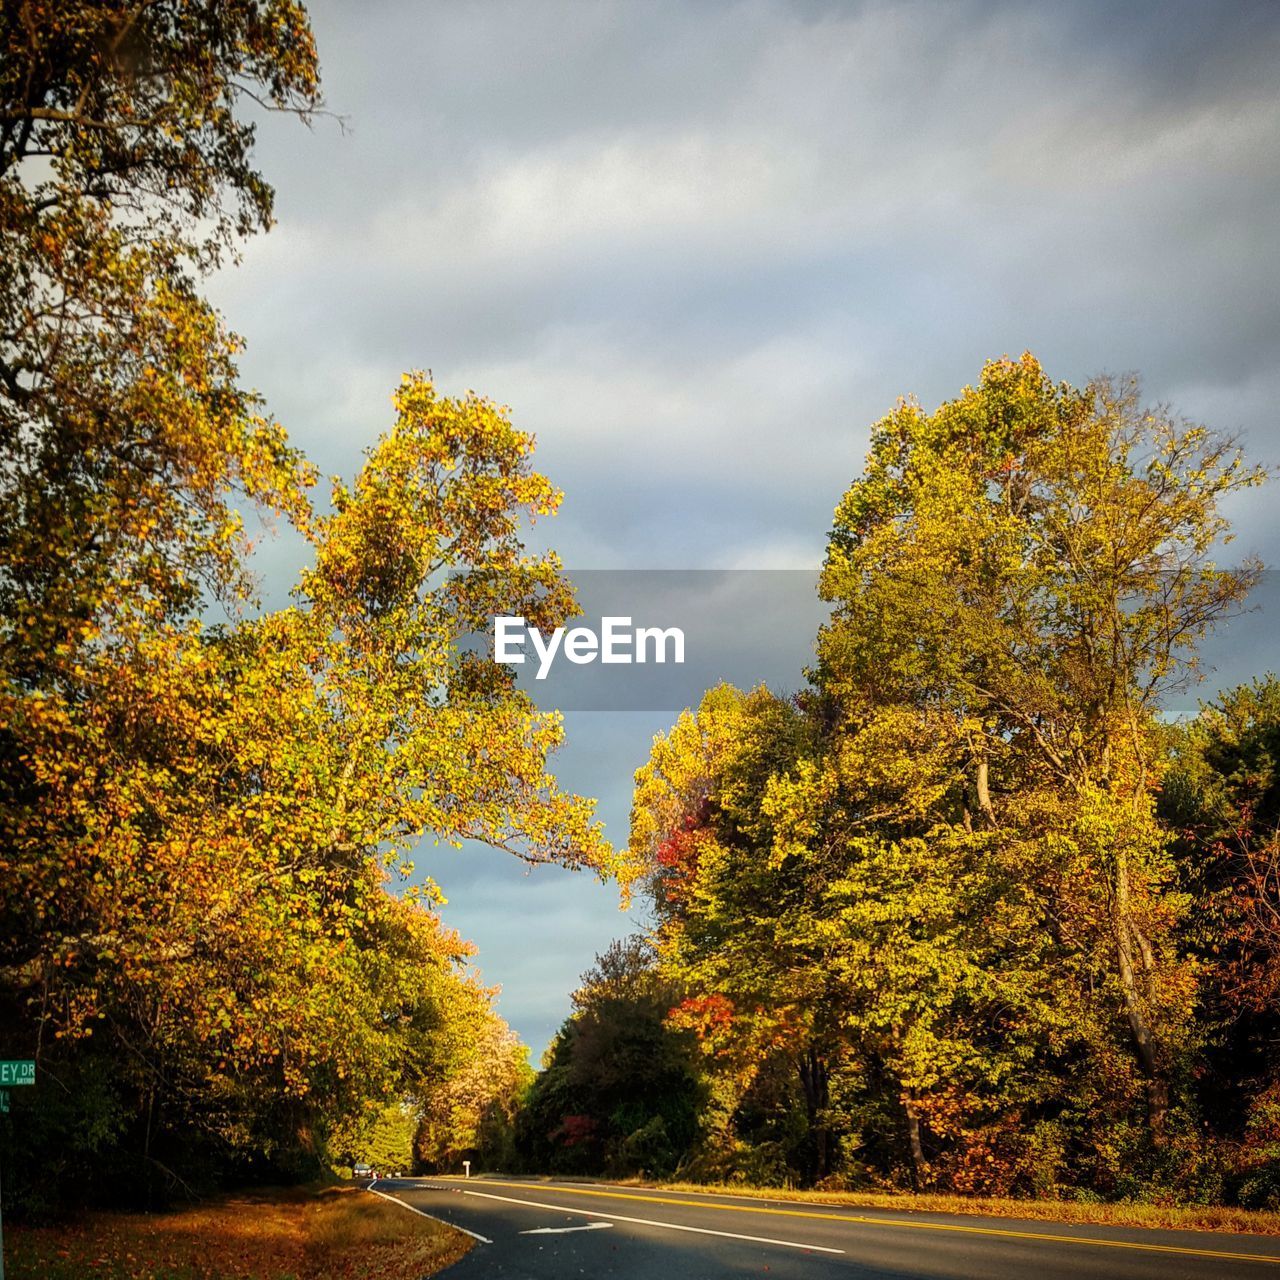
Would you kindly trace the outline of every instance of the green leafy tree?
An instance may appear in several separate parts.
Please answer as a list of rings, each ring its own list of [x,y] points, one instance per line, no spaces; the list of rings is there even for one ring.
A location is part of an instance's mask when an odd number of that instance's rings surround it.
[[[413,1158],[413,1142],[416,1124],[413,1105],[408,1100],[387,1105],[378,1115],[361,1147],[363,1160],[384,1176],[401,1174],[412,1168]]]
[[[585,1173],[671,1175],[695,1141],[703,1100],[703,1085],[691,1036],[666,1023],[675,993],[655,970],[653,953],[640,938],[613,943],[596,961],[573,998],[574,1010],[549,1048],[543,1070],[529,1090],[517,1126],[517,1145],[524,1159],[534,1167]]]

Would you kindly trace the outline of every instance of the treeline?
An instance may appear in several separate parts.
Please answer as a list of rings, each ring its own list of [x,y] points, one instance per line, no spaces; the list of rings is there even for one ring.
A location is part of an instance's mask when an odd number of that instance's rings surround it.
[[[5,1203],[35,1209],[93,1199],[163,1199],[238,1178],[300,1176],[359,1157],[408,1120],[423,1160],[450,1158],[506,1105],[524,1070],[522,1052],[467,966],[471,947],[439,923],[431,883],[409,890],[407,853],[420,838],[488,841],[527,859],[609,869],[589,802],[560,792],[545,767],[561,727],[512,690],[502,668],[465,657],[458,643],[496,612],[518,612],[554,627],[571,606],[554,557],[523,553],[521,523],[555,510],[560,494],[530,466],[532,440],[481,398],[444,399],[422,375],[408,375],[394,395],[394,418],[353,482],[314,502],[315,471],[237,377],[237,341],[199,292],[202,277],[271,219],[272,190],[253,166],[249,99],[307,119],[320,108],[316,55],[304,10],[292,0],[165,0],[143,5],[84,2],[0,6],[0,1057],[37,1060],[37,1087],[18,1091],[0,1126]],[[310,556],[286,608],[258,608],[245,519],[286,524]]]
[[[1272,676],[1223,696],[1189,723],[1169,724],[1161,708],[1197,677],[1197,648],[1216,623],[1242,609],[1260,567],[1216,568],[1211,558],[1229,538],[1224,501],[1263,478],[1226,438],[1141,405],[1130,382],[1057,385],[1030,356],[988,364],[978,385],[931,414],[907,400],[875,428],[866,467],[838,505],[821,582],[832,612],[801,695],[717,688],[661,738],[636,778],[630,873],[653,907],[652,938],[606,958],[579,995],[519,1123],[528,1159],[553,1168],[836,1186],[935,1189],[962,1193],[1280,1205],[1280,686]]]

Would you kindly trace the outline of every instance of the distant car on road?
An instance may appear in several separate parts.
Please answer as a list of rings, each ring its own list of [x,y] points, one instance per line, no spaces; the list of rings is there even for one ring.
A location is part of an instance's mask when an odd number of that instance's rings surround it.
[[[353,1179],[372,1179],[376,1177],[375,1171],[369,1164],[361,1162],[354,1165],[352,1171],[352,1175]]]

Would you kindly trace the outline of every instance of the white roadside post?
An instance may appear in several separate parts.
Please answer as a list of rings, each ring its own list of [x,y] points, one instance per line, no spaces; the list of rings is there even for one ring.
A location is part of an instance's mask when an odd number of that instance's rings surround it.
[[[463,1160],[464,1168],[464,1176],[469,1179],[470,1175],[471,1160]],[[0,1273],[0,1280],[3,1280],[3,1275],[1,1270]]]
[[[35,1062],[31,1060],[0,1061],[0,1112],[9,1113],[9,1087],[24,1086],[33,1086],[35,1082]],[[4,1280],[4,1256],[2,1214],[0,1212],[0,1280]]]

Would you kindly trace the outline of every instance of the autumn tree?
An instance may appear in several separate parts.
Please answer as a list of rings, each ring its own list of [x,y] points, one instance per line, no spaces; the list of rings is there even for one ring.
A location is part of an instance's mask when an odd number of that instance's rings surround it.
[[[788,1078],[800,1122],[786,1140],[786,1157],[807,1181],[846,1171],[845,1150],[920,1187],[934,1179],[921,1137],[922,1122],[947,1141],[950,1185],[990,1191],[989,1170],[966,1172],[983,1142],[1010,1143],[991,1128],[996,1118],[1036,1098],[1047,1082],[1033,1059],[1045,1046],[1049,993],[1013,869],[993,855],[991,842],[963,830],[944,840],[928,812],[936,799],[937,743],[906,717],[887,716],[831,743],[824,739],[811,704],[720,687],[655,743],[649,763],[637,773],[632,853],[651,868],[646,881],[658,915],[657,946],[666,971],[684,990],[671,1020],[698,1033],[720,1118],[706,1117],[703,1164],[732,1171],[752,1164],[749,1118],[759,1092]]]
[[[303,9],[294,4],[15,4],[0,11],[0,759],[0,852],[5,884],[0,962],[5,968],[5,1026],[23,1055],[56,1045],[53,1026],[29,1004],[36,970],[67,941],[77,956],[92,947],[114,961],[114,919],[98,917],[94,898],[117,877],[107,857],[82,881],[82,864],[66,854],[91,842],[83,815],[51,802],[42,770],[93,777],[110,790],[132,769],[129,736],[163,739],[171,718],[147,698],[151,689],[199,679],[199,668],[165,663],[208,594],[233,608],[248,592],[240,502],[305,521],[311,470],[235,378],[235,341],[198,293],[197,278],[247,232],[270,223],[271,190],[251,164],[252,129],[237,112],[242,97],[304,114],[319,105],[315,54]],[[115,1141],[132,1106],[107,1085],[114,1063],[93,1049],[67,1067],[59,1102],[40,1113],[59,1129],[49,1147],[84,1156]],[[31,877],[52,872],[66,895],[51,918],[46,900],[21,896]],[[62,1023],[104,1021],[68,994]],[[150,927],[127,888],[119,899],[136,929]],[[159,811],[148,818],[153,842],[164,821]]]
[[[414,1126],[412,1146],[415,1168],[427,1172],[456,1172],[468,1158],[477,1170],[510,1169],[514,1160],[514,1123],[522,1098],[533,1078],[526,1047],[490,1006],[491,993],[476,986],[468,999],[454,1002],[449,1009],[449,1053],[442,1058],[440,1078],[426,1078],[411,1101]]]
[[[1165,762],[1162,698],[1196,679],[1198,642],[1243,602],[1257,568],[1217,569],[1211,555],[1230,536],[1221,505],[1236,489],[1259,481],[1230,440],[1139,404],[1134,384],[1102,380],[1082,390],[1051,383],[1031,356],[988,364],[980,384],[931,414],[908,400],[874,429],[867,467],[838,506],[821,587],[834,612],[820,634],[811,685],[797,700],[720,688],[658,740],[636,783],[630,858],[655,905],[655,940],[665,973],[685,991],[671,1019],[698,1032],[713,1078],[725,1084],[726,1141],[734,1138],[753,1079],[771,1076],[781,1056],[797,1064],[809,1139],[787,1157],[809,1179],[831,1170],[969,1191],[1051,1193],[1071,1184],[1122,1195],[1159,1181],[1199,1196],[1217,1178],[1190,1083],[1198,1050],[1197,963],[1184,946],[1188,898],[1156,803]]]
[[[1201,998],[1198,1009],[1204,1044],[1195,1079],[1206,1117],[1230,1147],[1229,1165],[1237,1196],[1245,1203],[1268,1207],[1280,1205],[1280,1057],[1276,1052],[1280,998],[1280,681],[1270,676],[1228,691],[1201,708],[1196,718],[1169,730],[1172,760],[1161,795],[1160,810],[1176,835],[1173,847],[1181,886],[1197,906],[1183,923],[1184,943],[1201,965]]]
[[[317,61],[304,9],[290,0],[236,0],[232,3],[45,3],[23,0],[0,13],[0,600],[5,668],[27,687],[67,678],[76,653],[105,633],[159,617],[190,616],[207,590],[233,602],[245,589],[238,498],[298,518],[304,515],[311,471],[235,375],[236,341],[198,292],[198,276],[233,249],[238,237],[271,224],[272,190],[252,164],[253,125],[242,118],[246,101],[305,116],[319,107]]]
[[[667,1015],[676,997],[671,986],[657,970],[652,950],[642,938],[633,937],[615,942],[598,957],[573,996],[573,1011],[551,1042],[542,1071],[526,1095],[516,1128],[518,1152],[529,1167],[583,1173],[671,1175],[694,1143],[703,1102],[703,1087],[691,1036],[667,1023]]]
[[[527,557],[518,537],[523,523],[554,511],[560,495],[529,463],[533,440],[483,398],[446,399],[417,374],[396,390],[394,423],[351,485],[336,484],[326,512],[311,509],[312,469],[237,379],[234,339],[198,292],[200,275],[271,218],[271,189],[253,166],[245,103],[307,115],[319,107],[315,54],[304,10],[289,0],[202,3],[10,5],[0,15],[0,904],[0,1036],[8,1056],[36,1056],[60,1104],[14,1112],[24,1148],[68,1161],[67,1192],[200,1177],[200,1162],[318,1160],[334,1127],[440,1082],[468,950],[432,913],[433,887],[391,891],[418,839],[488,840],[523,858],[610,871],[610,855],[585,801],[559,792],[545,765],[563,730],[513,689],[504,672],[466,651],[490,613],[514,611],[554,626],[572,605],[553,556]],[[257,613],[240,508],[254,505],[294,524],[314,553],[289,609]],[[231,621],[207,622],[215,600]]]
[[[810,1177],[824,1176],[830,1169],[829,1080],[840,1049],[822,943],[813,925],[812,907],[820,890],[816,867],[811,860],[789,858],[776,848],[774,814],[761,802],[773,779],[810,770],[815,743],[796,707],[761,687],[745,695],[727,685],[708,691],[697,711],[685,711],[669,733],[656,739],[648,762],[637,772],[629,851],[652,901],[658,924],[654,942],[664,971],[680,996],[671,1013],[672,1024],[696,1034],[712,1086],[709,1110],[703,1121],[705,1165],[726,1164],[739,1144],[734,1118],[760,1078],[773,1076],[781,1059],[803,1099],[811,1150],[803,1157]]]
[[[908,400],[874,429],[867,467],[838,506],[821,587],[836,609],[819,642],[818,684],[845,723],[887,704],[946,719],[956,740],[952,764],[957,820],[993,830],[1039,828],[1045,845],[1043,890],[1051,924],[1067,951],[1085,948],[1125,1024],[1148,1091],[1148,1120],[1157,1136],[1164,1125],[1171,1057],[1187,1015],[1193,982],[1170,944],[1179,901],[1166,891],[1172,870],[1153,808],[1158,766],[1150,727],[1163,695],[1195,675],[1198,643],[1212,626],[1240,606],[1257,568],[1216,568],[1212,553],[1228,533],[1223,499],[1260,479],[1230,439],[1141,404],[1136,383],[1101,379],[1080,390],[1050,381],[1030,355],[988,364],[979,385],[930,414]]]

